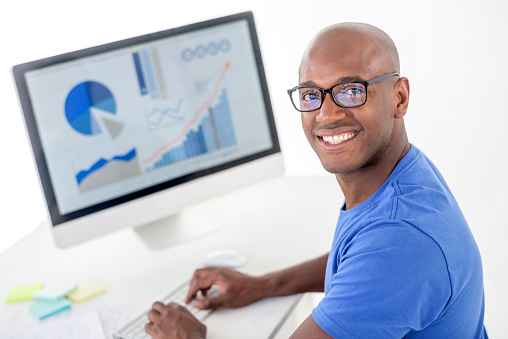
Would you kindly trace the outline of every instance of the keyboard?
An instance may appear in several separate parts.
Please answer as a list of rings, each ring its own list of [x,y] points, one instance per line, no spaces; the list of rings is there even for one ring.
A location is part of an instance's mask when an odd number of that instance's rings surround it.
[[[188,291],[189,282],[187,282],[175,290],[166,297],[161,300],[164,304],[171,302],[179,304],[187,308],[198,320],[202,321],[211,314],[214,310],[202,310],[197,308],[196,305],[197,301],[204,298],[199,290],[197,297],[188,304],[185,303],[185,299]],[[150,311],[148,310],[141,314],[131,322],[112,335],[116,339],[147,339],[151,338],[145,331],[145,326],[148,321],[147,313]],[[212,297],[220,295],[220,291],[219,286],[213,285],[207,292],[207,297]]]

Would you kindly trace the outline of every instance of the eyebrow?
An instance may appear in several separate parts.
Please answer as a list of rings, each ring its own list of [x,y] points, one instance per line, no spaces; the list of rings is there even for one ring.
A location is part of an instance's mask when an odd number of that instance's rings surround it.
[[[348,82],[352,82],[365,81],[359,76],[348,76],[346,77],[342,77],[338,79],[333,83],[336,84]],[[308,86],[319,87],[314,81],[310,80],[304,82],[302,82],[298,85],[301,86]]]

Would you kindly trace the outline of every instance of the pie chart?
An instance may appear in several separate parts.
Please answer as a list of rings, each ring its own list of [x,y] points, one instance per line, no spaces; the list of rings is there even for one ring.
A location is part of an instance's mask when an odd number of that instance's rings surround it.
[[[101,127],[98,121],[99,115],[103,117],[116,114],[116,102],[110,90],[101,83],[93,81],[86,81],[74,86],[67,96],[65,103],[65,114],[68,122],[74,130],[85,135],[97,135],[102,133]],[[108,129],[111,124],[105,124]]]

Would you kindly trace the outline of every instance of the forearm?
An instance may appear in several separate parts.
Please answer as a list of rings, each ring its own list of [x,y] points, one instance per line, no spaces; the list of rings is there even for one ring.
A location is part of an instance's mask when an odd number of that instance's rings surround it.
[[[327,254],[317,258],[294,266],[259,277],[262,287],[261,291],[263,297],[276,296],[281,296],[307,292],[323,292],[326,267],[328,255]]]
[[[186,302],[190,302],[196,295],[199,290],[207,290],[213,285],[220,285],[221,295],[200,300],[197,304],[197,308],[206,308],[239,307],[247,305],[257,300],[269,297],[290,295],[307,292],[322,292],[324,287],[324,281],[328,254],[320,257],[282,270],[256,277],[228,268],[206,268],[196,270],[189,285],[189,291],[186,298]]]

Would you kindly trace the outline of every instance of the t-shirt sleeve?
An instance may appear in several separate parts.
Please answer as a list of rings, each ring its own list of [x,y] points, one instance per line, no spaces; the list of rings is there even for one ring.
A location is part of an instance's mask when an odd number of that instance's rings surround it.
[[[446,261],[441,249],[433,239],[416,228],[403,222],[390,221],[370,225],[354,236],[342,250],[339,263],[337,257],[332,264],[338,265],[326,295],[312,313],[313,318],[322,329],[335,338],[401,338],[413,329],[418,330],[425,327],[439,316],[451,296],[451,286]]]

